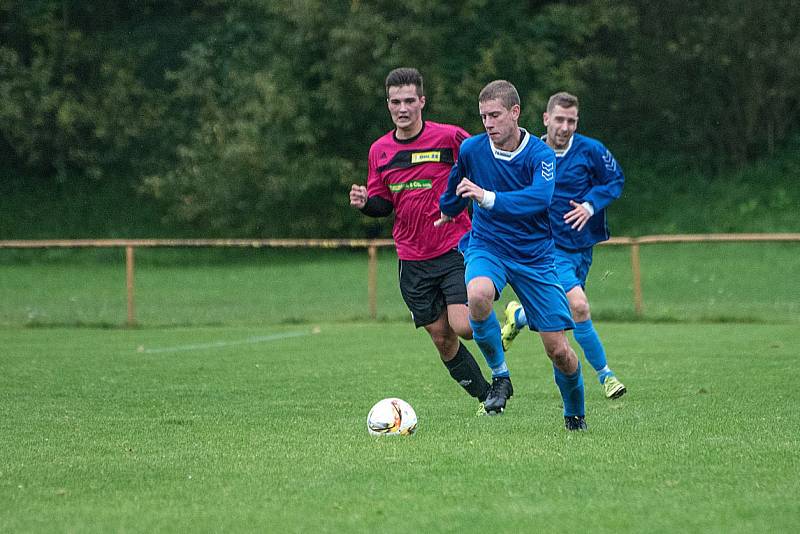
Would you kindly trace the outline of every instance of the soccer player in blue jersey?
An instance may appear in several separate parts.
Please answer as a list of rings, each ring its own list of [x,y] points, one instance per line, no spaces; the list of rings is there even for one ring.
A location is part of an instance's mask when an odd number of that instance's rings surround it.
[[[567,341],[565,330],[574,328],[566,296],[558,280],[555,268],[548,210],[553,194],[555,178],[555,153],[546,144],[519,127],[520,101],[516,88],[506,80],[496,80],[484,87],[479,96],[479,111],[486,133],[469,138],[462,143],[458,161],[450,172],[447,189],[440,197],[441,216],[434,224],[438,226],[450,222],[462,212],[470,201],[474,201],[472,228],[462,239],[459,246],[465,256],[469,318],[475,340],[491,368],[493,381],[484,405],[487,414],[502,413],[513,391],[501,338],[501,326],[493,310],[493,302],[498,299],[506,284],[511,285],[528,311],[528,327],[539,332],[546,352],[553,364],[555,379],[563,400],[565,425],[568,430],[585,430],[584,388],[579,360]]]
[[[622,194],[624,179],[622,170],[608,149],[599,141],[576,133],[579,106],[577,97],[564,91],[551,95],[543,118],[547,134],[542,138],[556,152],[556,172],[555,189],[550,210],[550,218],[555,246],[556,266],[560,282],[566,293],[576,326],[573,333],[587,360],[594,368],[607,398],[615,399],[625,394],[626,388],[608,366],[605,350],[591,319],[589,303],[585,291],[586,280],[592,261],[593,245],[610,238],[605,208]],[[506,351],[525,322],[527,306],[513,301],[507,304],[503,329],[503,344]]]

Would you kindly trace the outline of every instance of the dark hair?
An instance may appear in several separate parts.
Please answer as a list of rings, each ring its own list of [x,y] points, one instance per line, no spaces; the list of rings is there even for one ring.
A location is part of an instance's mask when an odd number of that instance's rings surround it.
[[[417,69],[413,68],[402,67],[392,70],[387,76],[385,82],[385,87],[387,95],[390,87],[398,87],[408,85],[415,85],[417,96],[422,97],[424,94],[423,78]]]
[[[556,105],[565,108],[565,109],[573,107],[578,108],[579,106],[578,98],[570,93],[564,92],[559,92],[552,95],[549,99],[546,111],[551,114]]]
[[[513,84],[505,80],[495,80],[486,85],[481,91],[478,99],[479,103],[496,99],[500,101],[506,109],[510,109],[515,105],[520,105],[520,98],[517,90]]]

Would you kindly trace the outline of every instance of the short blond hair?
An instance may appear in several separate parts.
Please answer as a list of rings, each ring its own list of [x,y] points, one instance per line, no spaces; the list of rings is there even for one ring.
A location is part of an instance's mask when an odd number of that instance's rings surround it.
[[[547,106],[547,112],[551,114],[555,107],[559,106],[566,109],[574,107],[579,110],[579,102],[577,96],[562,91],[554,94],[549,98]]]
[[[499,100],[506,109],[510,109],[515,105],[520,105],[520,99],[518,91],[513,84],[505,80],[495,80],[486,85],[481,91],[479,95],[479,103],[485,102],[491,100]]]

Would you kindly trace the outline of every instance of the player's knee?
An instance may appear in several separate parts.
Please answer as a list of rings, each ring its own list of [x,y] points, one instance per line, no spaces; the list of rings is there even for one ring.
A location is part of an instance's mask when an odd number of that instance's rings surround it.
[[[453,356],[458,349],[459,340],[453,331],[446,332],[442,330],[433,332],[429,331],[432,340],[439,353],[443,359],[447,359],[448,357]]]
[[[488,300],[484,298],[469,298],[469,312],[470,316],[473,320],[482,321],[486,319],[491,314],[492,308],[492,300]]]
[[[473,338],[473,333],[468,321],[464,324],[455,324],[451,325],[453,329],[457,336],[463,339],[470,340]]]
[[[590,309],[588,300],[583,290],[580,286],[576,286],[566,293],[571,313],[574,320],[578,322],[587,321],[590,317]]]
[[[479,320],[483,320],[491,314],[495,293],[493,284],[471,283],[468,287],[468,303],[470,316],[474,319]]]
[[[451,329],[455,332],[457,336],[463,339],[472,339],[472,330],[469,321],[469,312],[467,306],[448,306],[448,322]]]
[[[573,319],[577,322],[587,321],[590,317],[590,307],[588,301],[585,299],[576,299],[570,302],[570,308],[572,313]]]
[[[570,361],[570,357],[572,353],[572,350],[565,337],[564,338],[545,345],[545,349],[548,356],[557,367],[562,368]]]

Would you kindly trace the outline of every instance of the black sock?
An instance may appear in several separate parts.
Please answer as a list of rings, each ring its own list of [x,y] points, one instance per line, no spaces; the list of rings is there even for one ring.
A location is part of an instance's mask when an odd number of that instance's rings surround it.
[[[448,361],[443,362],[447,368],[452,378],[462,386],[471,396],[477,398],[481,403],[485,400],[490,386],[484,377],[478,364],[467,348],[459,341],[459,348],[454,358]]]

